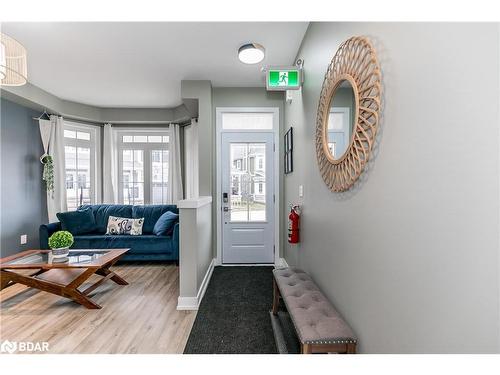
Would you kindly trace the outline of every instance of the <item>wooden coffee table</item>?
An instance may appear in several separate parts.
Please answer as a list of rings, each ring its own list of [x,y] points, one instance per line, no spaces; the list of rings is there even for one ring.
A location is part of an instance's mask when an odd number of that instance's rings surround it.
[[[126,281],[109,269],[125,253],[130,249],[74,249],[69,252],[68,260],[62,263],[54,262],[50,250],[29,250],[0,259],[0,291],[17,283],[68,298],[90,309],[99,309],[102,307],[89,298],[88,294],[104,282],[109,279],[120,285],[128,285]],[[104,277],[82,291],[78,289],[84,282],[94,274]],[[18,273],[22,270],[38,270],[30,274]]]

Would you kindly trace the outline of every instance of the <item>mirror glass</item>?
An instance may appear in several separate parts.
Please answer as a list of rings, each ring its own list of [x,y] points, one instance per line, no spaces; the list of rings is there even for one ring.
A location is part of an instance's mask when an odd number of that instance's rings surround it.
[[[356,111],[354,89],[349,81],[343,80],[334,92],[330,105],[327,127],[325,133],[328,149],[331,156],[334,160],[340,159],[349,147],[351,142],[355,121]]]

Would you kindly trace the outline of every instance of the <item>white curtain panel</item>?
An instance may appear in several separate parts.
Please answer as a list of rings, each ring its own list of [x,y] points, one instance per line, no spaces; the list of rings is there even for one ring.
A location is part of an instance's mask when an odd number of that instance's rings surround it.
[[[183,189],[181,168],[180,145],[180,128],[178,124],[170,124],[169,128],[170,132],[169,137],[169,164],[168,169],[169,173],[168,178],[169,185],[167,201],[171,204],[176,204],[178,201],[183,199]]]
[[[50,120],[39,120],[40,122],[45,121],[50,121],[50,136],[48,148],[48,154],[52,157],[54,173],[54,191],[47,191],[47,209],[49,222],[53,222],[57,221],[56,213],[67,211],[66,191],[65,180],[65,164],[64,141],[64,135],[63,118],[51,114]],[[42,127],[46,125],[45,124],[40,126]]]
[[[197,120],[193,119],[191,125],[184,127],[184,157],[185,169],[186,199],[195,198],[199,197],[198,170],[198,124]]]
[[[118,167],[117,146],[116,133],[110,123],[104,125],[103,148],[103,203],[112,204],[118,204],[118,173],[117,169]]]

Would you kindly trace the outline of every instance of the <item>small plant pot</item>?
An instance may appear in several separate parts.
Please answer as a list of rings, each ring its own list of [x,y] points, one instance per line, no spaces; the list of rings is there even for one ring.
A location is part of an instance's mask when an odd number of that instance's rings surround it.
[[[40,158],[40,162],[43,164],[47,164],[50,160],[51,159],[50,155],[49,155],[45,153],[46,154],[43,154]]]
[[[51,251],[53,258],[64,258],[68,256],[69,254],[69,246],[67,247],[52,249],[51,250]]]

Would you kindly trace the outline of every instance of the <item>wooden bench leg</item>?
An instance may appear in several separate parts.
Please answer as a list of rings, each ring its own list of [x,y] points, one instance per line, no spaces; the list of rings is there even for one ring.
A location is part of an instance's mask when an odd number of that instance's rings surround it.
[[[275,316],[276,315],[278,314],[278,310],[279,304],[280,294],[279,289],[276,282],[274,278],[273,279],[273,299],[272,312]]]
[[[301,354],[325,354],[329,353],[348,354],[356,354],[356,343],[350,343],[348,344],[301,344]]]
[[[356,354],[356,344],[352,343],[348,344],[347,345],[347,349],[346,353],[349,354]]]
[[[309,344],[301,344],[301,354],[312,354],[312,346]]]

